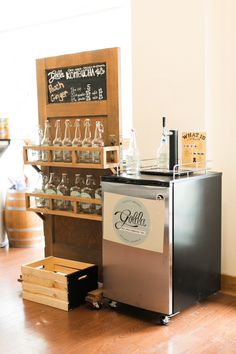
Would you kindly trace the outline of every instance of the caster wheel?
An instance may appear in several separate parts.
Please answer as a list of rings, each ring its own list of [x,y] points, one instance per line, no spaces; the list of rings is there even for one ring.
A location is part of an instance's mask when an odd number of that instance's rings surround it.
[[[164,315],[160,317],[160,324],[163,325],[167,325],[169,322],[169,317]]]
[[[93,309],[97,310],[101,309],[102,304],[98,302],[87,302],[87,306],[91,309]]]
[[[110,307],[115,308],[117,307],[117,302],[115,301],[111,301],[109,304]]]

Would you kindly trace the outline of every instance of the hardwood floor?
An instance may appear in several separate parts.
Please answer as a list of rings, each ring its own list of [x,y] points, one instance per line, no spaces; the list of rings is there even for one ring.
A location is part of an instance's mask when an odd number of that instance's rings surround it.
[[[19,249],[13,248],[7,249],[1,248],[0,256],[0,354],[7,354],[96,354],[153,354],[171,353],[216,354],[220,353],[231,354],[236,353],[236,297],[225,295],[220,293],[209,298],[203,302],[191,307],[172,318],[168,326],[157,325],[158,321],[158,316],[148,312],[131,308],[124,305],[115,310],[106,307],[98,311],[84,305],[69,312],[56,309],[21,299],[21,284],[17,281],[21,265],[43,257],[43,251],[39,249]]]

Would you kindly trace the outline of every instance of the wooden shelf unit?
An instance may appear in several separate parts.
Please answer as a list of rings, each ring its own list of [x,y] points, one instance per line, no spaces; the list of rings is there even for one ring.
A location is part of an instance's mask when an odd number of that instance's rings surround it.
[[[103,124],[104,130],[103,136],[105,148],[89,148],[93,151],[101,151],[101,164],[83,164],[76,161],[76,152],[88,148],[63,147],[63,150],[70,150],[72,154],[72,163],[52,162],[52,151],[57,149],[61,151],[62,147],[50,147],[28,146],[24,147],[24,156],[25,164],[31,165],[37,169],[41,165],[41,170],[48,175],[52,172],[58,173],[67,172],[71,181],[73,172],[80,173],[82,169],[85,174],[92,173],[97,183],[101,176],[115,173],[115,167],[119,167],[121,136],[119,87],[120,77],[119,79],[120,65],[119,48],[107,48],[104,49],[37,59],[36,64],[37,74],[38,107],[39,125],[43,128],[46,120],[50,121],[52,137],[55,137],[55,124],[57,119],[61,120],[62,137],[65,133],[65,120],[69,119],[74,128],[76,119],[80,119],[82,136],[83,135],[84,121],[89,118],[91,122],[91,132],[93,137],[97,119]],[[99,280],[102,281],[102,224],[100,215],[78,214],[73,211],[64,211],[49,209],[34,208],[32,204],[29,209],[44,215],[45,256],[54,256],[98,265],[99,271]],[[28,153],[30,148],[36,150],[49,150],[50,161],[30,161]],[[88,99],[87,94],[83,101],[79,97],[86,92],[90,91],[92,96]],[[99,92],[101,88],[103,92],[103,97],[93,97],[95,91]],[[77,92],[77,99],[72,98],[73,92]],[[76,203],[81,201],[74,200],[74,209]],[[54,101],[55,96],[58,100]],[[53,194],[52,198],[56,199]],[[83,75],[79,74],[83,71]]]
[[[70,196],[52,195],[47,194],[35,193],[25,193],[26,203],[26,210],[35,212],[43,214],[56,215],[70,217],[85,219],[89,220],[102,221],[102,216],[97,214],[79,213],[77,212],[77,208],[79,203],[87,203],[97,205],[101,205],[102,201],[97,199],[89,198],[74,197]],[[72,210],[62,210],[54,209],[53,204],[53,200],[62,200],[71,202],[72,206]],[[49,208],[40,208],[35,205],[35,198],[40,198],[44,199],[49,200]]]
[[[24,160],[24,164],[35,165],[50,167],[62,167],[77,168],[100,169],[116,168],[119,164],[119,146],[95,147],[70,147],[44,146],[28,145],[23,147]],[[92,152],[96,151],[100,152],[101,163],[81,163],[77,162],[77,152],[88,151]],[[71,151],[72,158],[72,162],[65,162],[61,161],[55,162],[53,160],[52,151]],[[48,161],[39,161],[41,160],[33,161],[30,160],[29,152],[30,150],[39,151],[49,151],[49,157]],[[113,155],[114,161],[111,161],[111,154]]]

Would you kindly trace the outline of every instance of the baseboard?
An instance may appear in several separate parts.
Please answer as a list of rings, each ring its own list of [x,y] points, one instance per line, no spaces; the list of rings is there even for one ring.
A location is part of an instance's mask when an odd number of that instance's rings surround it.
[[[236,296],[236,276],[232,276],[224,274],[221,274],[221,292],[231,295]]]

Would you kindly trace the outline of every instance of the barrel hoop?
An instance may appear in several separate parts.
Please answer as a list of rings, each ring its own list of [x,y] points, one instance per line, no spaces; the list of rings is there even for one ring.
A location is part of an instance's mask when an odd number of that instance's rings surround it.
[[[20,242],[36,241],[43,241],[43,237],[39,237],[35,238],[37,237],[33,238],[21,239],[15,239],[17,238],[11,239],[10,240],[10,241],[15,242],[15,241]]]
[[[7,197],[7,200],[12,200],[10,201],[19,200],[25,200],[25,198],[9,197]]]
[[[22,229],[14,228],[10,228],[6,227],[7,231],[12,232],[34,232],[34,231],[38,232],[42,231],[42,228],[41,227],[29,228],[20,228]]]
[[[21,207],[23,208],[17,207],[8,207],[7,205],[6,210],[15,211],[26,211],[26,208]]]

